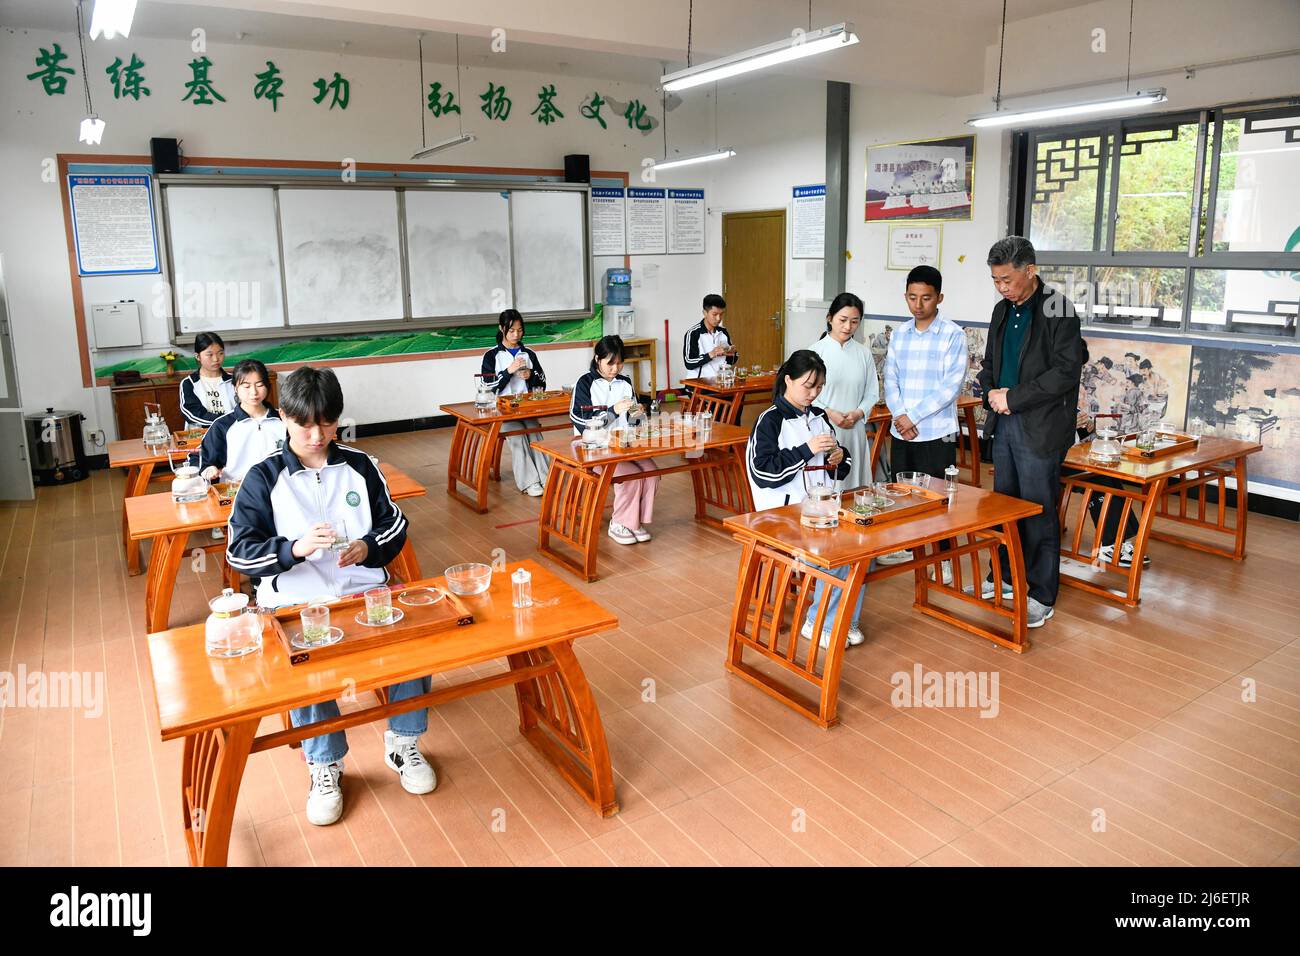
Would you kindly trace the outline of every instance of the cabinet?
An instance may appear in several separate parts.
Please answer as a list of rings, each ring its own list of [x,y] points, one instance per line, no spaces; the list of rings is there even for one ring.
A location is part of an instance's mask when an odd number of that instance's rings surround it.
[[[185,421],[180,409],[179,386],[183,376],[150,378],[138,383],[111,387],[112,399],[118,439],[138,438],[142,433],[145,417],[144,407],[147,403],[160,405],[165,419],[172,432],[185,429]],[[278,405],[277,373],[273,370],[269,370],[270,388],[268,399],[273,406]]]

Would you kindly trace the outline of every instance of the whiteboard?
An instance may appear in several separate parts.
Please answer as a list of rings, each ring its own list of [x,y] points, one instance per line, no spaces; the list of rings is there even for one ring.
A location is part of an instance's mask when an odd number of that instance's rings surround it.
[[[405,190],[405,209],[412,316],[416,318],[495,314],[512,305],[509,193],[494,191],[409,190]]]
[[[165,191],[172,281],[180,332],[282,327],[284,316],[273,192],[265,187],[172,186]]]
[[[511,193],[512,235],[512,251],[515,261],[515,307],[524,313],[582,310],[586,307],[585,268],[587,253],[587,232],[585,216],[586,194],[579,192],[535,190],[518,190]]]
[[[391,190],[291,188],[281,187],[279,198],[289,324],[294,326],[363,322],[400,321],[404,316],[396,193]]]

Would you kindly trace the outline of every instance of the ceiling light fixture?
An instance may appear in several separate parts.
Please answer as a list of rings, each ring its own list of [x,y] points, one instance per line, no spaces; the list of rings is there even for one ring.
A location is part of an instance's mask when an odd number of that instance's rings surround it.
[[[769,44],[693,66],[661,77],[660,85],[666,92],[676,92],[704,84],[721,80],[849,46],[858,43],[859,39],[848,22],[803,33]]]
[[[422,147],[412,154],[411,160],[422,159],[442,151],[475,141],[476,137],[471,133],[464,132],[462,115],[458,107],[457,112],[459,134],[431,145],[426,145],[424,111],[426,107],[426,88],[424,80],[422,43],[424,34],[420,33],[418,37],[420,92],[421,137]],[[456,34],[456,76],[457,80],[456,101],[459,108],[460,101],[460,70],[459,35]]]
[[[90,29],[91,40],[97,39],[101,34],[107,39],[113,39],[120,35],[128,38],[138,0],[95,0]]]
[[[680,167],[730,158],[736,155],[735,150],[730,148],[721,148],[713,152],[655,163],[654,168],[656,173]]]

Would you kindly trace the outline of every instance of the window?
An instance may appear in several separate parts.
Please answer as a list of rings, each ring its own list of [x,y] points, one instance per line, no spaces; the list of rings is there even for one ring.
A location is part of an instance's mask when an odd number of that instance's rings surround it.
[[[1019,133],[1019,148],[1025,161],[1018,205],[1019,231],[1036,245],[1041,276],[1070,297],[1085,324],[1207,335],[1296,340],[1300,288],[1300,108],[1266,105],[1121,119]]]

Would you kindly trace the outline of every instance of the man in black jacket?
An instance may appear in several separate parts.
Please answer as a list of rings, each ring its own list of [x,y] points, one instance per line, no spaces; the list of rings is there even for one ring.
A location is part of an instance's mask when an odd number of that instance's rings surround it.
[[[1052,616],[1059,586],[1060,527],[1057,509],[1062,458],[1074,441],[1077,397],[1083,359],[1079,320],[1070,301],[1036,277],[1036,254],[1030,241],[1015,235],[995,242],[987,258],[995,288],[1004,298],[993,309],[985,354],[978,377],[989,414],[984,436],[991,441],[995,491],[1041,504],[1043,513],[1019,522],[1028,586],[1028,627],[1039,627]],[[1001,549],[1002,595],[1010,597],[1008,557]],[[984,596],[991,599],[995,585],[990,574],[983,587]]]

